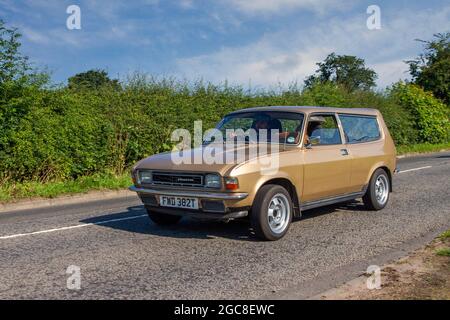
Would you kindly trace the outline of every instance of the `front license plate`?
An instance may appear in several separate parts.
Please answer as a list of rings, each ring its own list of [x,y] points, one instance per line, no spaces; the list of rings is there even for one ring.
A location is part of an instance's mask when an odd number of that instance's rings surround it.
[[[179,197],[167,196],[160,196],[160,205],[166,207],[173,207],[191,209],[198,209],[198,199],[196,198]]]

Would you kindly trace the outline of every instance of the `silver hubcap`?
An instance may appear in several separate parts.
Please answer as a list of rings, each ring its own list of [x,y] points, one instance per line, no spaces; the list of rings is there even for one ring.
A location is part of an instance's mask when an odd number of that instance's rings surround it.
[[[286,228],[288,226],[290,214],[290,209],[289,202],[287,198],[284,194],[277,194],[272,197],[269,203],[268,210],[268,220],[269,226],[272,232],[278,234],[283,232]]]
[[[378,176],[376,181],[375,184],[375,194],[377,201],[380,205],[384,205],[387,201],[389,192],[389,185],[386,176],[382,175],[381,175],[379,176]]]

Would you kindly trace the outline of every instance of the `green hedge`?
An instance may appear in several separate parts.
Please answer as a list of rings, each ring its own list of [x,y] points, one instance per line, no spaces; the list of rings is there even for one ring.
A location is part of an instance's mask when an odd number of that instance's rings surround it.
[[[419,141],[435,144],[448,141],[450,134],[449,107],[437,99],[430,93],[426,92],[421,88],[415,85],[407,85],[399,82],[398,84],[394,85],[391,94],[398,102],[401,106],[411,114],[411,121],[417,131]]]
[[[0,83],[0,182],[31,181],[41,182],[66,180],[94,174],[121,174],[138,160],[149,155],[171,149],[170,134],[176,128],[192,129],[195,120],[203,120],[203,129],[211,128],[224,114],[237,109],[261,105],[321,105],[341,107],[373,107],[381,111],[397,144],[401,145],[425,142],[435,143],[448,141],[449,124],[448,117],[448,108],[430,95],[413,86],[401,84],[386,92],[349,92],[333,84],[318,85],[303,91],[294,86],[286,90],[281,89],[269,91],[249,92],[240,87],[217,86],[206,83],[181,83],[169,80],[147,81],[141,79],[128,82],[120,90],[107,87],[96,90],[70,90],[66,88],[48,88],[12,83]]]

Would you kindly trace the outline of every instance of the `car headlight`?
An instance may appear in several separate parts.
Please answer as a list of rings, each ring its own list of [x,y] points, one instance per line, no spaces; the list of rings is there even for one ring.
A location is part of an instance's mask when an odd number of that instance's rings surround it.
[[[138,174],[138,184],[147,184],[152,183],[152,172],[147,170],[144,170],[140,171],[139,169],[137,176]]]
[[[220,188],[221,186],[221,180],[219,175],[215,174],[207,174],[205,177],[205,186],[209,188]]]

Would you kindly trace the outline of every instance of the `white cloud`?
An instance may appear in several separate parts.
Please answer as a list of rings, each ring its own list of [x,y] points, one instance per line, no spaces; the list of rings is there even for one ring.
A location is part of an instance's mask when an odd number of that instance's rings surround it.
[[[180,7],[184,9],[192,9],[194,6],[193,0],[179,0],[178,2]]]
[[[201,76],[214,82],[221,82],[225,80],[240,84],[250,82],[255,85],[274,85],[280,82],[285,83],[298,80],[300,81],[307,75],[314,72],[317,57],[325,57],[328,51],[327,48],[313,48],[312,49],[286,53],[275,49],[269,41],[264,40],[259,42],[245,47],[236,48],[225,48],[211,55],[203,55],[191,58],[179,59],[178,64],[183,74],[187,77],[194,75]]]
[[[413,40],[419,38],[429,39],[433,33],[440,32],[449,28],[450,7],[422,12],[396,12],[392,14],[383,16],[382,30],[368,30],[366,26],[366,17],[365,12],[350,19],[344,20],[337,18],[325,19],[311,27],[301,28],[301,32],[294,32],[290,29],[265,34],[262,38],[255,42],[243,46],[233,47],[224,47],[213,53],[178,59],[177,64],[178,69],[183,76],[189,78],[195,78],[202,77],[216,82],[220,82],[226,79],[233,83],[247,84],[250,80],[253,85],[271,86],[281,82],[285,84],[294,81],[303,82],[304,78],[314,72],[317,68],[316,63],[322,60],[330,53],[355,55],[363,58],[368,66],[373,68],[379,75],[378,86],[383,87],[397,80],[406,78],[408,67],[403,61],[411,57],[411,52],[420,52],[421,46]]]
[[[322,13],[334,9],[345,8],[351,3],[356,2],[353,0],[320,0],[322,1],[314,0],[227,0],[228,4],[238,10],[247,14],[273,13],[284,12],[294,9],[299,9]]]
[[[408,72],[409,68],[408,65],[401,60],[393,60],[395,61],[390,61],[372,64],[367,65],[377,72],[379,78],[378,85],[380,88],[384,88],[400,80],[410,79],[410,76]]]
[[[50,39],[48,35],[49,34],[46,34],[25,26],[21,26],[20,29],[21,34],[32,42],[40,44],[46,44],[50,43]]]

